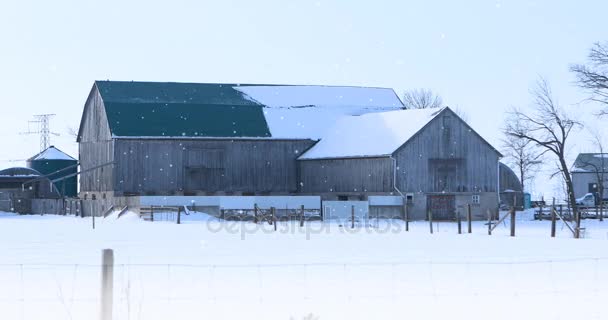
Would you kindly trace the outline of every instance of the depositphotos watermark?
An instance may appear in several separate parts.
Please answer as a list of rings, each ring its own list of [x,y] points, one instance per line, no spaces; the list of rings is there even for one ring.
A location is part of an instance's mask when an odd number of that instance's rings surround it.
[[[310,240],[314,235],[329,234],[336,231],[340,233],[349,234],[358,234],[362,233],[371,234],[396,234],[404,231],[405,223],[401,217],[389,218],[385,218],[378,219],[361,219],[357,220],[353,223],[351,219],[335,219],[324,221],[306,221],[302,224],[300,221],[290,220],[276,221],[276,227],[273,221],[261,221],[256,223],[252,221],[234,220],[210,220],[205,223],[206,229],[213,233],[218,233],[239,234],[241,239],[245,240],[248,235],[263,234],[281,234],[304,235],[306,240]]]

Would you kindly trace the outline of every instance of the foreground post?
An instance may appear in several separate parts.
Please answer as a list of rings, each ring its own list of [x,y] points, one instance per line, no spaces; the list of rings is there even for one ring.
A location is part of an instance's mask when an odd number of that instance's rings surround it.
[[[510,221],[511,219],[510,228],[510,236],[513,237],[515,236],[515,222],[516,212],[515,207],[512,207],[510,211]]]
[[[553,237],[554,238],[556,234],[556,221],[555,202],[555,198],[553,198],[553,200],[551,210],[551,237]]]
[[[467,204],[467,217],[468,229],[468,233],[472,233],[472,222],[471,205],[469,204]]]
[[[405,225],[406,231],[409,231],[409,215],[407,203],[407,198],[405,201],[404,207]]]
[[[102,268],[101,291],[101,297],[100,320],[112,320],[113,298],[113,277],[114,257],[112,249],[104,249],[102,252]]]
[[[458,234],[462,234],[462,226],[461,221],[460,210],[457,210],[457,218],[458,230]]]
[[[580,233],[581,219],[581,214],[579,210],[578,211],[577,209],[575,218],[576,222],[575,237],[577,239],[581,238],[580,237]],[[575,203],[574,206],[576,205]]]
[[[277,224],[276,209],[273,207],[271,207],[271,211],[274,227],[274,231],[277,231]]]
[[[300,227],[303,227],[304,225],[304,205],[301,205],[301,210],[300,223]]]
[[[492,217],[489,209],[487,209],[488,225],[488,235],[491,235],[492,229]]]
[[[432,212],[429,208],[428,213],[428,217],[430,229],[430,233],[433,234],[432,216]]]
[[[351,206],[351,229],[354,229],[355,227],[355,206],[353,206],[355,205]]]

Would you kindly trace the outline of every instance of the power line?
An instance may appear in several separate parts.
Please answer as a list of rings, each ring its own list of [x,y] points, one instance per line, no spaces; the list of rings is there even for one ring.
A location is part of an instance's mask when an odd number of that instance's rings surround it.
[[[40,151],[46,150],[51,144],[51,135],[59,136],[59,134],[51,131],[50,128],[50,118],[56,115],[54,114],[41,114],[32,116],[36,119],[28,121],[28,132],[22,132],[21,134],[40,134]],[[29,124],[36,124],[38,127],[36,131],[32,131]]]

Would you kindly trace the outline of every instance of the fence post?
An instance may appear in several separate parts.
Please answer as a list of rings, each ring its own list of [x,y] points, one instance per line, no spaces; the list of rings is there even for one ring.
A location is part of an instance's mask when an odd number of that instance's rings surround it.
[[[150,206],[150,212],[151,218],[151,222],[154,222],[154,207],[152,206]]]
[[[516,212],[515,207],[512,207],[510,211],[510,217],[511,221],[510,226],[510,236],[513,237],[515,236],[515,224]]]
[[[552,206],[551,211],[551,237],[553,237],[553,239],[556,235],[556,221],[555,202],[555,198],[553,198]]]
[[[275,207],[271,207],[272,218],[273,220],[274,227],[274,231],[277,231],[277,222],[276,211]]]
[[[492,229],[492,217],[489,209],[487,209],[488,225],[488,235],[491,235]]]
[[[472,220],[471,207],[470,203],[468,204],[467,205],[467,217],[468,229],[468,233],[472,233]]]
[[[177,218],[177,224],[180,224],[181,222],[181,207],[178,207]]]
[[[221,208],[223,209],[220,209],[220,218],[223,220],[225,220],[225,209]]]
[[[93,213],[91,214],[92,218],[92,228],[95,229],[95,214]]]
[[[102,252],[102,265],[101,294],[101,305],[100,312],[101,310],[100,319],[103,320],[112,320],[113,298],[113,277],[114,257],[112,249],[104,249]]]
[[[406,231],[409,231],[409,213],[407,203],[407,199],[404,199],[404,213],[405,227]]]
[[[580,234],[581,218],[581,214],[580,210],[576,210],[575,221],[576,221],[575,238],[578,239],[580,238]],[[573,207],[576,206],[576,204],[574,204]]]
[[[351,207],[351,229],[354,229],[355,227],[355,207],[353,204]]]
[[[432,216],[432,210],[429,209],[428,212],[428,217],[430,229],[430,233],[433,234]]]
[[[304,205],[301,205],[301,212],[300,223],[300,227],[303,227],[304,225]]]
[[[258,203],[254,204],[254,223],[257,224],[258,222],[258,209],[257,204]]]
[[[457,210],[457,218],[458,230],[458,234],[462,234],[462,228],[461,219],[460,210]]]

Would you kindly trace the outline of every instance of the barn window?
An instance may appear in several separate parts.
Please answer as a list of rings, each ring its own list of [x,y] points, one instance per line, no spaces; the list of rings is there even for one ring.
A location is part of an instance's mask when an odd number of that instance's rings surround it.
[[[472,203],[475,204],[480,204],[480,195],[472,195]]]
[[[349,199],[350,198],[346,195],[339,195],[338,197],[338,201],[348,201]]]

